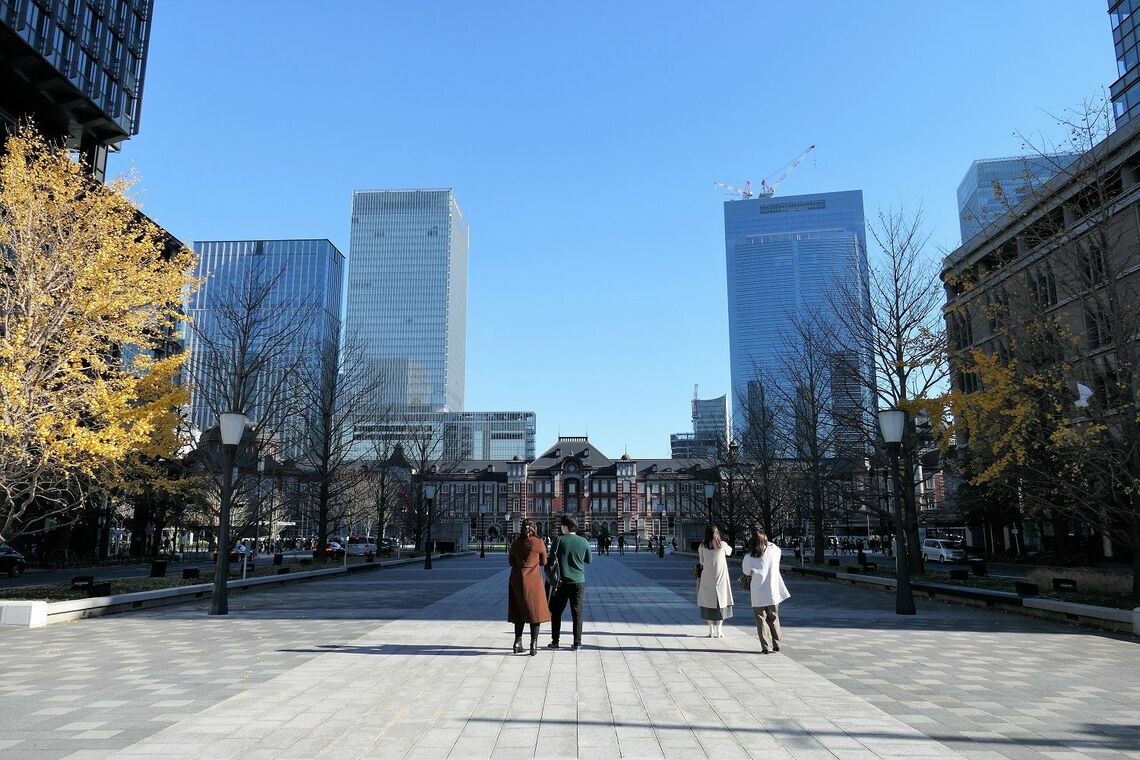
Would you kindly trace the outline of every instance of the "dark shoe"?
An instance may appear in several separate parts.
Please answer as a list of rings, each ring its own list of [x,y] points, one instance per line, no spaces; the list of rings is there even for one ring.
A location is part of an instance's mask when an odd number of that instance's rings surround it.
[[[516,638],[514,642],[513,648],[513,652],[517,654],[523,652],[522,638]]]
[[[582,645],[580,642],[576,642],[571,646],[571,650],[576,651],[580,649],[581,649]]]
[[[537,652],[537,640],[532,638],[530,644],[530,648],[529,652],[530,656],[536,656]]]
[[[557,642],[551,641],[546,647],[546,649],[553,650],[559,650],[560,646]]]
[[[767,649],[762,649],[761,654],[769,654],[769,650]]]
[[[774,643],[773,647],[773,651],[778,652],[780,651],[780,647],[778,643]]]

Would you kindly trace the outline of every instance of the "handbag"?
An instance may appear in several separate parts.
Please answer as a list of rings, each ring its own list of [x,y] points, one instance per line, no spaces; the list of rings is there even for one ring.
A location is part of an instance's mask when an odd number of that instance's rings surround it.
[[[750,590],[750,584],[752,577],[750,574],[742,574],[738,580],[741,587],[745,590]]]
[[[693,577],[696,579],[700,579],[703,569],[703,565],[699,562],[694,566],[693,573]]]

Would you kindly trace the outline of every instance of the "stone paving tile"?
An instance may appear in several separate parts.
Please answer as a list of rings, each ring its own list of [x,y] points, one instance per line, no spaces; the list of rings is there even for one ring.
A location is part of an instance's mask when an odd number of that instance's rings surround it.
[[[897,619],[889,595],[811,580],[789,579],[794,597],[784,606],[785,654],[760,656],[749,616],[738,614],[723,640],[704,639],[694,600],[690,559],[642,554],[598,559],[591,571],[587,602],[587,647],[579,652],[541,652],[537,658],[509,655],[502,556],[441,561],[428,577],[415,567],[236,596],[230,620],[209,619],[202,603],[0,636],[0,668],[9,678],[0,692],[0,749],[8,741],[12,757],[298,757],[630,757],[901,758],[1140,757],[1140,685],[1136,642],[1049,623],[920,600],[917,618]]]

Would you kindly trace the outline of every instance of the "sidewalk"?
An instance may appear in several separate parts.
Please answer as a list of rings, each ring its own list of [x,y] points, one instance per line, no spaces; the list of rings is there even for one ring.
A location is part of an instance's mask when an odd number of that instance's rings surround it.
[[[0,636],[0,750],[19,758],[186,757],[220,758],[491,757],[863,758],[952,757],[1140,757],[1140,648],[1133,643],[1057,625],[934,603],[920,605],[920,617],[901,622],[880,613],[886,595],[801,578],[790,581],[785,653],[761,656],[739,591],[736,617],[723,640],[708,640],[695,611],[687,559],[629,555],[597,558],[589,576],[585,649],[510,655],[511,627],[504,621],[506,573],[502,556],[452,559],[429,572],[408,567],[245,596],[228,619],[206,618],[204,607],[191,605]],[[1021,683],[991,691],[974,647],[977,631],[989,631],[982,644],[1021,673]],[[1025,646],[1043,638],[1056,639],[1071,656],[1041,674],[1041,656]],[[1028,742],[1011,741],[986,719],[998,707]],[[1063,721],[1081,715],[1101,729],[1071,738]],[[1009,689],[1021,693],[1023,711],[1050,712],[1033,718],[1005,707]],[[1074,691],[1044,691],[1061,672]],[[927,652],[946,636],[955,642],[954,650]],[[1037,735],[1017,719],[1037,721]]]

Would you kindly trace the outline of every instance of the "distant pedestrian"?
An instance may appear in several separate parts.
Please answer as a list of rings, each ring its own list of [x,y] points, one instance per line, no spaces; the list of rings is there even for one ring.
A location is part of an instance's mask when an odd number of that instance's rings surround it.
[[[698,584],[697,599],[701,617],[709,622],[709,638],[723,638],[722,622],[732,617],[734,602],[726,558],[732,554],[732,546],[727,542],[721,540],[718,528],[714,525],[707,525],[705,533],[705,537],[698,549],[701,572]]]
[[[585,579],[585,565],[591,563],[590,545],[586,539],[575,534],[577,522],[573,515],[563,514],[560,519],[560,535],[556,554],[560,579],[551,601],[550,607],[552,639],[547,648],[554,650],[559,649],[561,617],[568,603],[570,604],[573,626],[573,640],[572,649],[577,650],[581,648],[583,627],[582,618],[582,605],[586,586]]]
[[[763,654],[780,650],[781,632],[778,611],[779,604],[790,597],[780,572],[781,548],[768,540],[764,531],[754,529],[749,552],[743,557],[742,572],[751,578],[749,585],[752,607]]]
[[[540,624],[551,619],[544,586],[542,567],[547,564],[548,558],[544,542],[537,536],[537,530],[533,521],[528,520],[523,523],[520,534],[510,547],[508,559],[511,568],[508,585],[508,621],[514,623],[514,653],[523,653],[522,636],[524,623],[530,625],[530,656],[536,655]]]
[[[619,551],[619,555],[624,555],[625,543],[625,539],[624,534],[619,534],[617,541]]]

